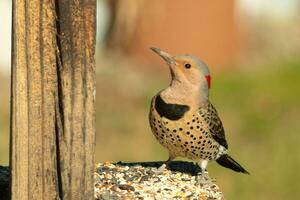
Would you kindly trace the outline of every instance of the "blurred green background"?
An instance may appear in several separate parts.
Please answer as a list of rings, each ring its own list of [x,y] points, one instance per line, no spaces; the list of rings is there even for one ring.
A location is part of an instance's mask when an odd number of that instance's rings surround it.
[[[144,0],[138,3],[127,0],[117,0],[105,1],[98,1],[97,84],[97,135],[96,162],[111,161],[142,161],[165,160],[168,154],[153,137],[148,124],[148,111],[151,97],[169,84],[169,73],[167,67],[163,67],[163,62],[147,48],[151,46],[158,46],[172,54],[193,53],[206,61],[211,68],[212,78],[211,101],[217,109],[224,125],[231,155],[250,171],[250,176],[235,173],[212,163],[208,167],[210,176],[216,179],[227,199],[275,199],[296,199],[300,194],[300,150],[299,146],[300,138],[300,37],[299,16],[300,4],[298,0],[274,1],[270,5],[259,0],[224,1],[218,4],[205,1],[171,1],[151,1],[151,6]],[[0,43],[4,46],[0,51],[0,165],[8,165],[9,139],[9,112],[10,20],[10,1],[0,1],[0,7],[6,27],[0,29]],[[182,20],[191,22],[182,24]]]

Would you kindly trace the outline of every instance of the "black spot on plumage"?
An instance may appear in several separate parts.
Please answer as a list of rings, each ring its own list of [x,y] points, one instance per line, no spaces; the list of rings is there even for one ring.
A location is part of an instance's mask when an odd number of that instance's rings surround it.
[[[190,128],[192,131],[193,127],[193,126],[191,126]]]
[[[174,128],[173,132],[176,133],[177,132]]]
[[[179,127],[179,131],[182,131],[184,129],[180,128]]]
[[[158,95],[155,100],[155,108],[158,113],[161,117],[164,117],[171,120],[177,120],[183,117],[184,114],[190,109],[189,106],[185,105],[175,104],[169,104],[167,103]]]

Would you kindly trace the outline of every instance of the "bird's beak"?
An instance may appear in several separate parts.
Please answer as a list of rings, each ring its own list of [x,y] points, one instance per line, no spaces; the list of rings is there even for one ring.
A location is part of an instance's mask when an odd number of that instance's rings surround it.
[[[176,62],[174,58],[169,54],[165,52],[158,48],[153,47],[149,48],[160,56],[165,60],[167,64],[171,66],[172,65],[176,65]]]

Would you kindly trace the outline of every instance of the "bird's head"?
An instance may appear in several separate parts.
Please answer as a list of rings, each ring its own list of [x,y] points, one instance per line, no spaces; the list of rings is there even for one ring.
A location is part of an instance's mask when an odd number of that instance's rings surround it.
[[[163,58],[168,65],[170,69],[172,78],[172,82],[175,81],[179,83],[180,84],[185,84],[190,86],[199,88],[202,92],[204,91],[208,93],[208,89],[210,88],[211,84],[211,79],[210,72],[207,65],[205,63],[195,56],[191,55],[180,55],[172,56],[166,52],[163,51],[158,48],[151,47],[151,51],[152,50],[156,53]]]

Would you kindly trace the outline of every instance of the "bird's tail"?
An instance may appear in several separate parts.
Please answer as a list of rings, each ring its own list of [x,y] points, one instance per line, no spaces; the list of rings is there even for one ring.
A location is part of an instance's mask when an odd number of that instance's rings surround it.
[[[221,156],[215,161],[222,166],[233,170],[237,172],[245,173],[246,174],[251,174],[246,170],[238,163],[231,157],[227,154],[225,154]]]

